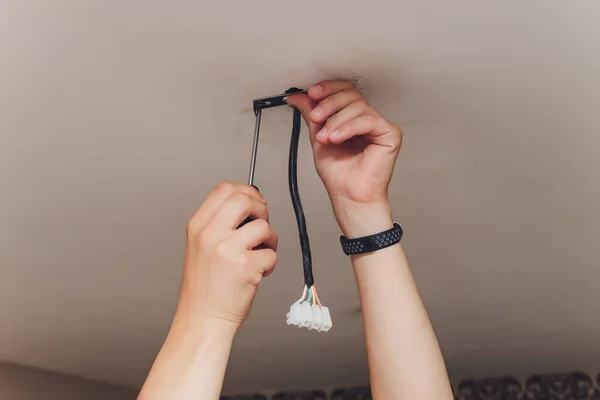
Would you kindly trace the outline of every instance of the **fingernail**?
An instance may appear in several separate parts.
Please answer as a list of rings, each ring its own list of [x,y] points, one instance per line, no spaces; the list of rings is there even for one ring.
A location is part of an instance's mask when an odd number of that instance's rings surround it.
[[[334,138],[335,137],[339,134],[339,130],[336,130],[332,131],[329,135],[330,138]]]
[[[284,96],[282,100],[286,103],[287,103],[287,101],[288,97],[286,95],[285,98]]]
[[[323,128],[318,132],[316,136],[320,138],[325,138],[327,134],[327,130],[325,127]]]
[[[322,113],[322,109],[319,107],[315,107],[311,112],[311,114],[315,117],[319,117]]]
[[[322,91],[322,87],[317,85],[316,86],[312,86],[309,90],[316,94],[320,93]]]

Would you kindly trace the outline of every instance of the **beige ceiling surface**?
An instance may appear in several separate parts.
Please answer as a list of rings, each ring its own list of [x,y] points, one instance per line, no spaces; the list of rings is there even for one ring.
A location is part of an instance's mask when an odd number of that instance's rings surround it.
[[[264,0],[251,2],[47,1],[5,0],[0,7],[0,359],[139,386],[169,326],[179,285],[185,223],[210,189],[221,180],[245,181],[253,129],[252,99],[325,78],[361,76],[365,94],[384,114],[404,127],[405,140],[391,193],[396,218],[405,224],[405,246],[453,376],[600,367],[600,318],[595,309],[599,302],[600,174],[600,4],[596,1],[475,1],[289,2]],[[279,270],[263,283],[251,317],[236,342],[226,387],[231,390],[353,383],[367,379],[358,302],[351,269],[338,247],[338,231],[303,139],[300,158],[300,187],[314,249],[315,273],[322,300],[331,307],[335,327],[326,335],[286,327],[285,310],[300,293],[302,275],[296,228],[288,195],[286,172],[291,111],[285,108],[265,111],[256,182],[269,198],[273,223],[281,235]],[[403,317],[390,304],[389,317]]]

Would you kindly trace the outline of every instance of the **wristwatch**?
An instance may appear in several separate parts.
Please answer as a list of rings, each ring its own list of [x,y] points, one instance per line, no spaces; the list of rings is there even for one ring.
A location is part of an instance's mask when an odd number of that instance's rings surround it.
[[[396,221],[391,229],[371,235],[353,239],[349,239],[342,235],[340,238],[341,245],[343,250],[346,255],[353,255],[369,253],[378,250],[389,247],[397,243],[399,243],[403,235],[403,227],[398,223]]]

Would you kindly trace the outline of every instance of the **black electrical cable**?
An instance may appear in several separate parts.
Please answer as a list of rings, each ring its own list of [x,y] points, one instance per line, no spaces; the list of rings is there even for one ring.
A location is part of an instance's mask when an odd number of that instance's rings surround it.
[[[297,160],[299,139],[301,127],[301,115],[300,111],[294,108],[293,115],[293,122],[292,129],[289,152],[288,179],[290,194],[297,222],[303,262],[304,280],[306,285],[310,288],[314,283],[312,268],[312,259],[310,246],[306,223],[298,188],[297,169]],[[293,93],[293,88],[285,93]]]

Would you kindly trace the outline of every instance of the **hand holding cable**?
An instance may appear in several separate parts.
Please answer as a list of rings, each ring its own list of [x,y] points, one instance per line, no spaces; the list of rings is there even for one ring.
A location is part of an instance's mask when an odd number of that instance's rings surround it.
[[[336,218],[343,232],[347,237],[354,238],[379,232],[392,228],[393,224],[388,197],[388,190],[395,164],[402,142],[402,133],[401,128],[387,120],[367,102],[361,91],[355,88],[352,81],[335,80],[321,82],[308,89],[308,93],[289,96],[288,103],[301,111],[308,126],[314,155],[315,167],[329,194]]]

